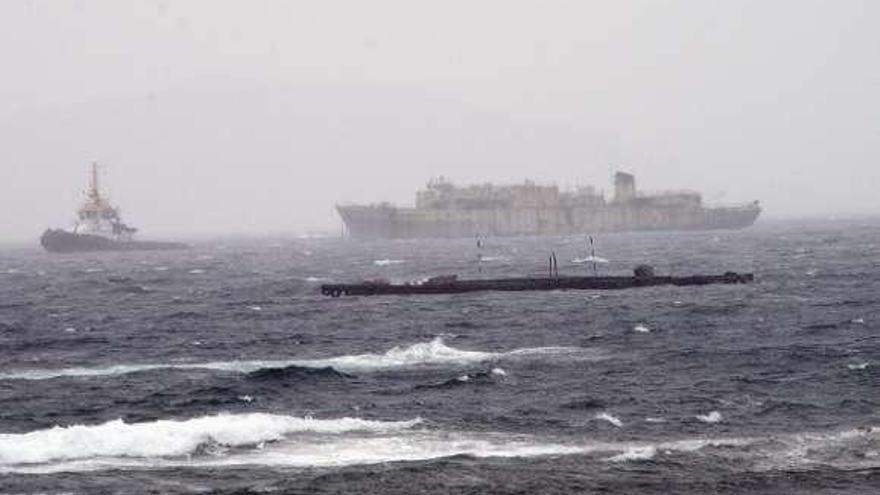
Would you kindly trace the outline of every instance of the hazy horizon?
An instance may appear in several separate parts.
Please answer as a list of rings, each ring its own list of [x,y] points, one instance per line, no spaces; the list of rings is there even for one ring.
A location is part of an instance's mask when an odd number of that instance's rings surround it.
[[[142,238],[176,235],[268,235],[340,230],[334,203],[387,201],[407,206],[428,179],[441,175],[461,184],[476,182],[515,183],[527,179],[569,187],[589,184],[609,192],[611,169],[633,172],[642,190],[698,190],[710,204],[760,201],[767,219],[880,215],[880,166],[880,65],[876,60],[880,36],[874,25],[880,4],[868,1],[739,1],[716,4],[690,0],[668,2],[454,1],[441,4],[397,1],[356,2],[64,1],[11,1],[0,4],[0,53],[5,75],[0,88],[0,218],[2,243],[33,240],[47,227],[70,227],[94,160],[102,165],[102,183],[128,223],[140,228]]]

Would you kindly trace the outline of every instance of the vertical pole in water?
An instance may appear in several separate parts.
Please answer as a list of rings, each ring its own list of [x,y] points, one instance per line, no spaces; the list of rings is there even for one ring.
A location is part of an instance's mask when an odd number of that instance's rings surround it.
[[[478,273],[482,273],[482,262],[483,258],[482,254],[483,242],[479,234],[477,234],[476,238],[476,242],[478,250],[477,259]]]
[[[551,256],[549,258],[549,278],[552,278],[553,274],[553,257],[551,252]]]
[[[552,272],[554,272],[550,275],[558,279],[558,263],[556,255],[554,251],[551,251],[551,264]]]
[[[593,268],[594,276],[597,276],[597,266],[595,254],[594,244],[593,237],[589,235],[590,252],[590,256],[592,263]]]

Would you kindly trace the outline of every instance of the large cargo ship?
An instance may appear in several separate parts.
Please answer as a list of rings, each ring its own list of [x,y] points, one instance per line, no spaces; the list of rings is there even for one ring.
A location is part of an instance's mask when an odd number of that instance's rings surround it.
[[[573,234],[628,231],[738,229],[752,225],[762,210],[757,201],[741,205],[708,207],[704,205],[700,194],[695,192],[669,192],[646,194],[637,191],[634,175],[618,171],[614,178],[614,197],[609,199],[589,185],[566,193],[554,185],[540,185],[527,180],[524,184],[502,186],[487,184],[459,187],[442,178],[431,180],[425,189],[417,192],[415,207],[397,207],[387,203],[367,205],[337,205],[337,210],[345,225],[348,235],[359,238],[413,238]]]
[[[40,238],[41,245],[49,252],[63,253],[101,251],[162,250],[185,249],[188,245],[176,242],[138,241],[133,238],[138,229],[125,225],[121,219],[118,208],[112,206],[99,188],[97,164],[92,163],[90,182],[85,201],[76,213],[78,218],[72,231],[60,229],[47,229]]]

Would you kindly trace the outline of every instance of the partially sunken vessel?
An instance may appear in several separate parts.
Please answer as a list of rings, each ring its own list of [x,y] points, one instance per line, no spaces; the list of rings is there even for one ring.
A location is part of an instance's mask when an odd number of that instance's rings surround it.
[[[575,234],[586,233],[631,231],[739,229],[752,225],[762,211],[757,201],[740,205],[709,207],[703,204],[701,194],[694,192],[667,192],[655,194],[644,194],[637,191],[634,175],[618,171],[614,179],[614,196],[609,201],[592,187],[582,187],[572,192],[562,192],[556,185],[541,185],[528,181],[523,184],[502,186],[487,184],[459,187],[441,178],[429,182],[426,189],[417,192],[415,207],[397,207],[387,203],[367,205],[336,205],[349,236],[360,238],[414,238]]]
[[[93,163],[89,187],[86,193],[86,199],[77,212],[77,220],[72,231],[60,229],[47,229],[40,238],[40,243],[47,251],[57,253],[67,253],[101,251],[165,250],[186,249],[188,245],[175,242],[139,241],[133,239],[137,229],[123,223],[118,209],[110,204],[99,188],[97,165]]]

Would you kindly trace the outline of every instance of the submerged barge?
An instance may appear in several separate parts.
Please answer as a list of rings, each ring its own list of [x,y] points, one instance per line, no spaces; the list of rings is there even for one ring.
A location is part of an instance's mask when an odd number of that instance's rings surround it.
[[[650,266],[642,265],[634,269],[634,276],[557,276],[459,280],[455,275],[434,277],[422,283],[394,284],[382,281],[370,281],[348,284],[323,284],[320,289],[323,295],[334,297],[353,295],[367,296],[382,295],[450,294],[483,291],[537,291],[560,290],[615,290],[666,285],[683,286],[697,286],[713,284],[743,284],[752,282],[755,278],[752,273],[727,272],[721,275],[655,276]]]

